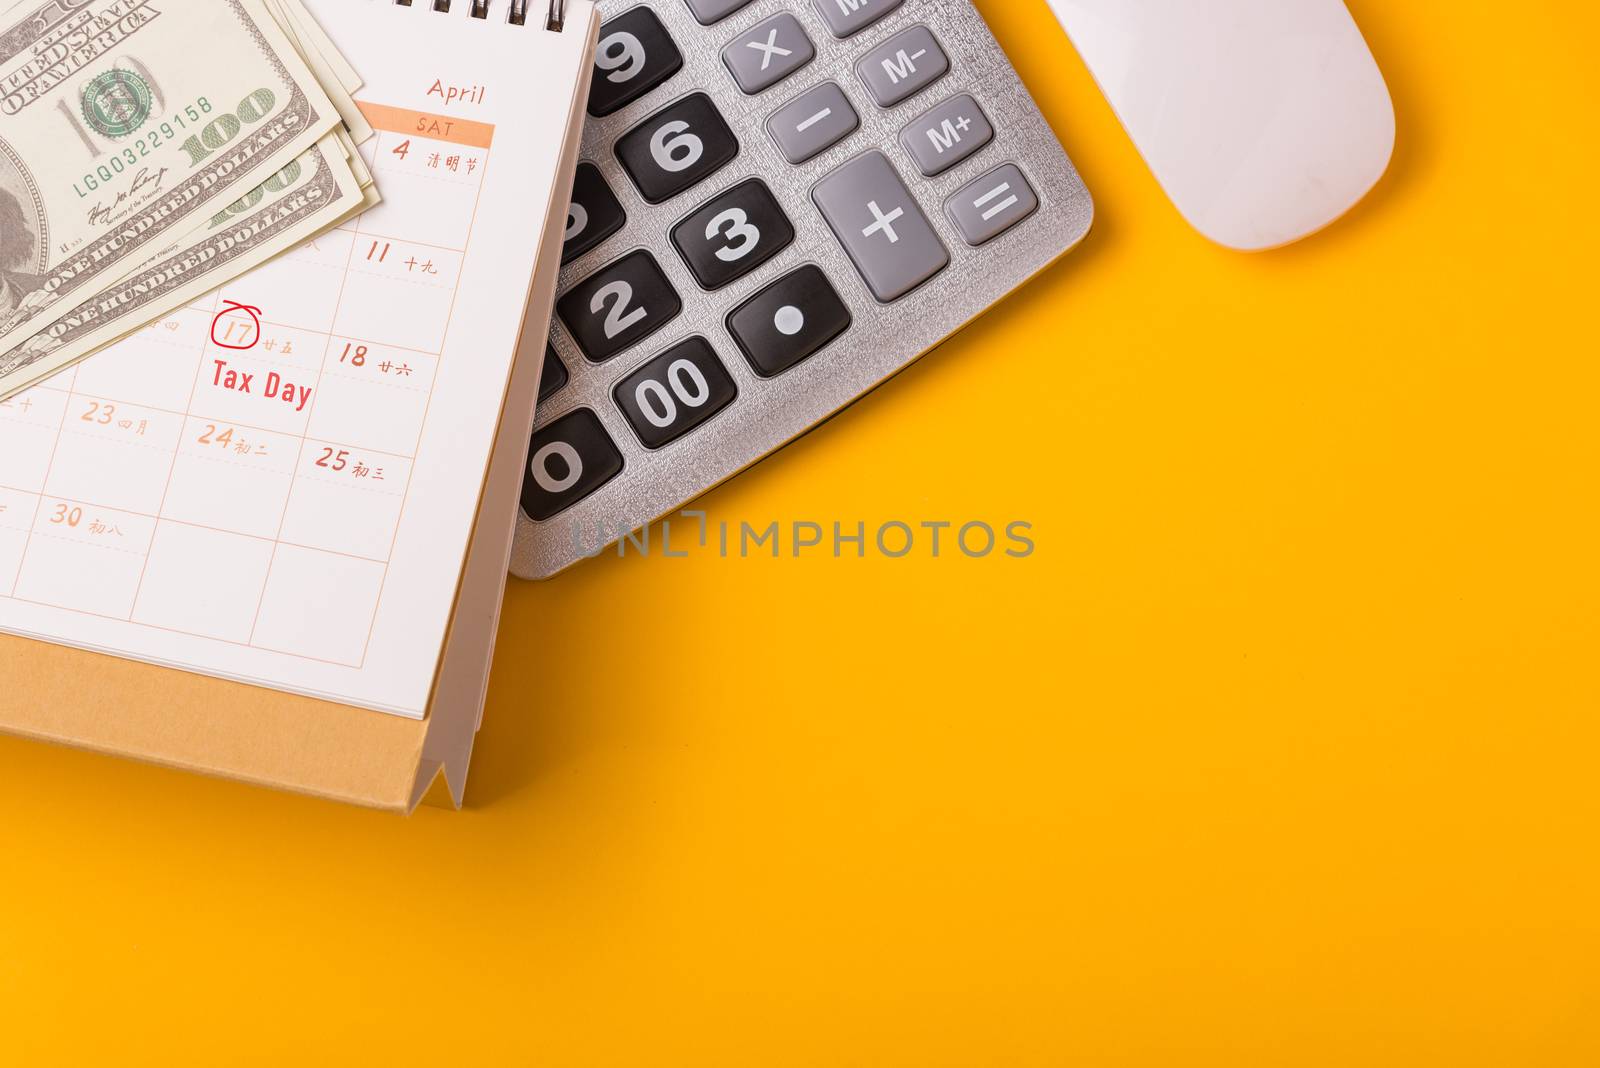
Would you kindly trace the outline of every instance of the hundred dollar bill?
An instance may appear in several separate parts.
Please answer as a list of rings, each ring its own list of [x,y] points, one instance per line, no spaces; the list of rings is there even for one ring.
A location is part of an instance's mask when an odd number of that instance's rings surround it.
[[[266,6],[312,71],[338,111],[354,143],[360,145],[373,136],[373,130],[355,103],[353,95],[362,85],[361,79],[299,0],[265,0]]]
[[[347,93],[353,94],[362,87],[364,83],[358,72],[354,69],[306,6],[303,0],[278,0],[279,5],[297,27],[305,39],[322,54]]]
[[[312,14],[300,0],[266,0],[267,8],[299,52],[336,108],[355,144],[365,144],[373,134],[373,129],[355,103],[354,93],[362,87],[362,79]]]
[[[165,250],[120,281],[81,304],[0,357],[0,400],[57,372],[333,226],[376,201],[376,190],[362,190],[335,135],[329,135],[243,198],[214,215],[203,230]]]
[[[260,0],[22,0],[0,10],[0,351],[12,349],[61,313],[134,269],[156,252],[200,227],[222,206],[236,200],[306,151],[339,122],[336,109]]]

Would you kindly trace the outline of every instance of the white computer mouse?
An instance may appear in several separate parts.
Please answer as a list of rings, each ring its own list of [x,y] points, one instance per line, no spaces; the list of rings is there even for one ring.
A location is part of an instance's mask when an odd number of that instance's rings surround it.
[[[1386,171],[1394,147],[1395,117],[1389,92],[1370,50],[1342,0],[1048,0],[1167,195],[1191,225],[1214,242],[1239,250],[1260,250],[1296,241],[1328,225],[1360,201]]]

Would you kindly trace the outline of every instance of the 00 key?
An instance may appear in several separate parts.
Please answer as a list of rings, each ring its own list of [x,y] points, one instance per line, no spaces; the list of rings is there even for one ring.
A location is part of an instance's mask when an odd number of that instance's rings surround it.
[[[734,382],[705,339],[696,335],[674,345],[622,380],[613,391],[614,400],[644,445],[653,450],[669,443],[699,426],[734,400],[738,393]]]

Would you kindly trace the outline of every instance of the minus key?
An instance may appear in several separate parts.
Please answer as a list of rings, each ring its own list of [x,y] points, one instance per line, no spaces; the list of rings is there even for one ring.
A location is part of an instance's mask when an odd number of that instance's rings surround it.
[[[846,137],[859,126],[859,118],[843,91],[835,82],[824,82],[810,89],[774,112],[767,122],[768,132],[787,161],[793,165],[804,163]]]

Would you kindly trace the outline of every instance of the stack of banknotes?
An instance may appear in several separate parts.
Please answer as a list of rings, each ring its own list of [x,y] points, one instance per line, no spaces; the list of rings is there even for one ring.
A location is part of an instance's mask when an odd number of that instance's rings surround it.
[[[298,0],[0,0],[0,399],[34,384],[378,202],[378,190],[356,147],[373,134],[351,98],[361,80]]]

